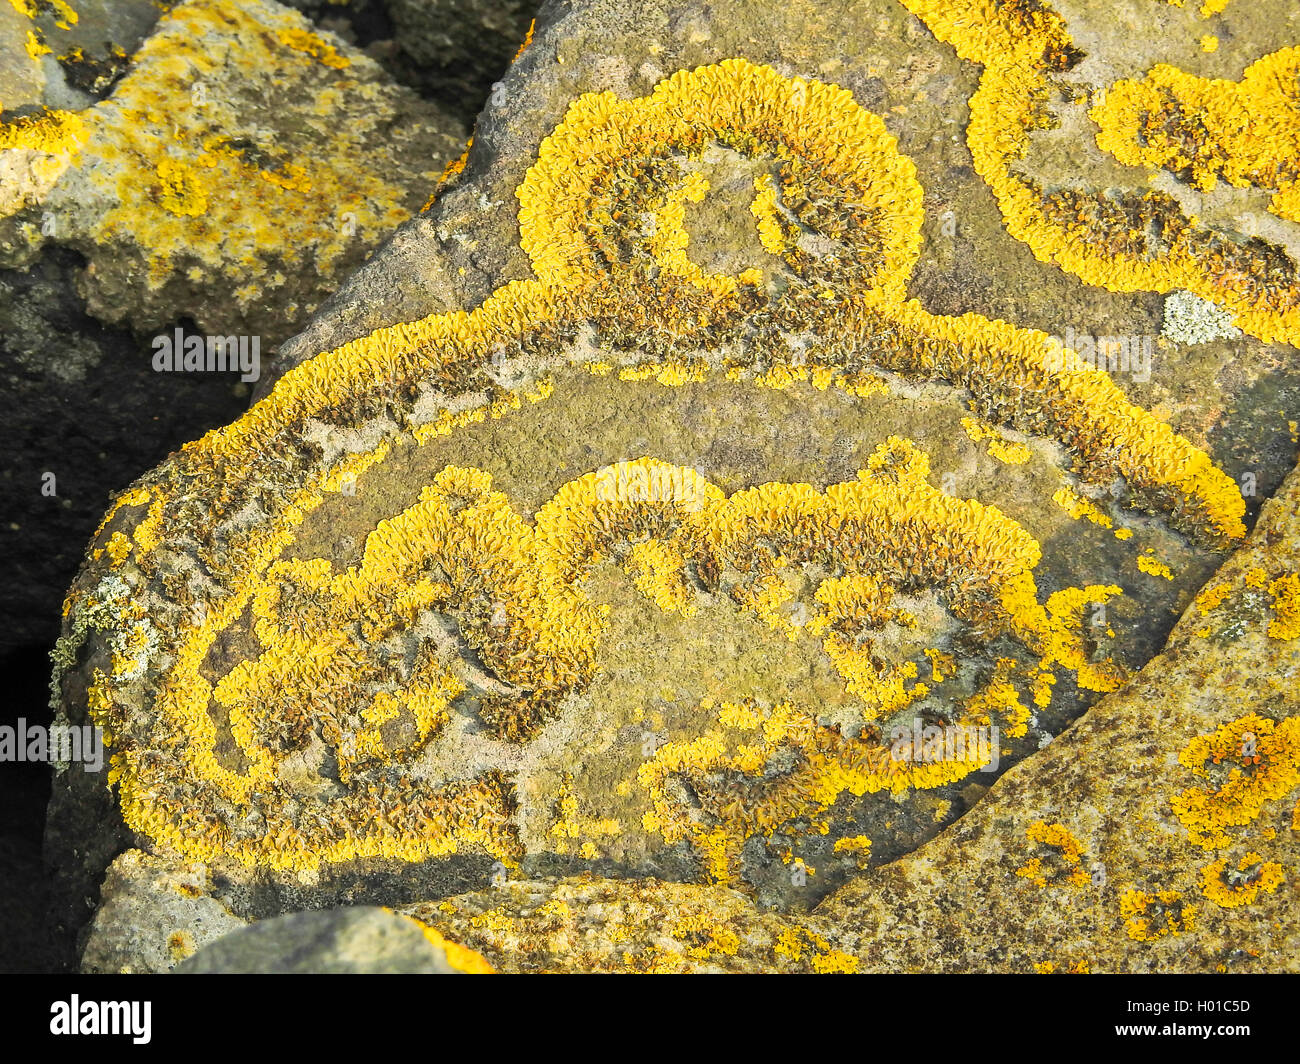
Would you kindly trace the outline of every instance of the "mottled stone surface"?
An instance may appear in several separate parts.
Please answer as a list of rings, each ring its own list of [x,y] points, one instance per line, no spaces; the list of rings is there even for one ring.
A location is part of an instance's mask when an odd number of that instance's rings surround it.
[[[1094,972],[1295,972],[1300,962],[1300,933],[1294,921],[1294,876],[1300,854],[1296,790],[1263,803],[1257,816],[1230,830],[1225,845],[1205,850],[1194,843],[1170,802],[1186,789],[1206,786],[1208,778],[1178,760],[1190,741],[1248,713],[1294,723],[1300,706],[1294,682],[1300,663],[1298,644],[1268,634],[1278,617],[1261,588],[1300,563],[1300,471],[1265,506],[1249,543],[1229,559],[1207,584],[1222,600],[1213,607],[1192,606],[1174,628],[1167,645],[1123,690],[1102,700],[1049,746],[1002,776],[970,813],[915,853],[862,875],[797,921],[757,909],[734,891],[717,888],[575,879],[514,883],[409,910],[507,970],[808,970],[835,950],[852,957],[849,967],[862,972],[1084,970]],[[1204,897],[1205,868],[1222,856],[1236,864],[1250,852],[1286,871],[1285,884],[1245,905],[1224,907]],[[1178,927],[1149,940],[1134,936],[1122,901],[1131,891],[1177,892]],[[1027,835],[1035,823],[1061,824],[1078,842],[1085,881],[1072,885],[1062,847],[1037,844]],[[1016,872],[1036,857],[1043,861],[1043,886]],[[1196,909],[1189,929],[1182,926],[1183,905]]]
[[[540,5],[538,0],[289,0],[290,5],[309,15],[314,21],[365,49],[402,83],[435,100],[469,126],[521,45]]]
[[[287,335],[390,229],[422,205],[445,163],[456,156],[465,137],[459,124],[409,90],[396,85],[373,60],[276,3],[229,5],[191,0],[165,12],[107,98],[73,112],[82,140],[50,153],[36,139],[20,137],[0,158],[8,176],[0,211],[0,265],[23,266],[47,243],[78,249],[88,262],[79,284],[91,314],[108,323],[129,323],[139,331],[188,317],[206,333],[263,335],[268,349]]]
[[[68,719],[92,715],[112,728],[129,830],[120,829],[99,782],[68,775],[51,811],[52,850],[76,835],[94,842],[65,868],[68,895],[124,843],[211,865],[212,895],[243,919],[343,903],[408,905],[503,968],[1271,970],[1294,963],[1291,803],[1296,752],[1284,690],[1295,636],[1291,504],[1277,503],[1240,560],[1213,576],[1295,462],[1295,271],[1287,222],[1238,197],[1262,235],[1244,243],[1227,213],[1201,219],[1198,189],[1142,200],[1149,175],[1093,151],[1087,101],[1117,79],[1142,76],[1123,27],[1094,4],[1001,7],[987,34],[1040,45],[1007,50],[961,34],[927,3],[629,6],[611,1],[543,9],[534,36],[481,116],[466,164],[284,347],[277,388],[246,420],[144,476],[107,519],[73,592],[58,676]],[[1184,793],[1227,780],[1188,744],[1236,721],[1267,749],[1238,785],[1282,789],[1206,851]],[[994,749],[893,774],[892,735],[917,720],[933,728],[997,725]],[[1159,338],[1173,281],[1231,306],[1242,333],[1170,331],[1201,344]],[[1214,61],[1196,57],[1195,71],[1237,78],[1287,24],[1242,8]],[[1199,48],[1197,15],[1161,13],[1159,45],[1179,64]],[[1118,337],[1127,359],[1104,374],[1047,364],[1064,347],[1091,357]],[[1206,702],[1207,684],[1243,682],[1247,670],[1268,697]],[[982,70],[1015,103],[1006,114],[977,93]],[[1218,601],[1196,597],[1210,578],[1230,581]],[[625,480],[643,475],[655,485],[632,499]]]
[[[132,849],[118,857],[110,867],[101,888],[100,905],[82,960],[82,971],[96,973],[160,972],[170,970],[205,946],[245,925],[211,896],[206,869],[201,865],[164,862]]]
[[[30,18],[7,4],[0,17],[0,129],[47,108],[77,114],[91,132],[76,157],[42,153],[0,140],[0,395],[8,412],[0,429],[4,488],[11,502],[0,543],[16,574],[0,592],[0,646],[35,656],[57,636],[59,602],[108,497],[184,440],[234,418],[247,407],[250,385],[239,373],[156,373],[152,340],[179,327],[216,335],[257,335],[263,371],[277,347],[391,230],[426,201],[441,170],[463,148],[465,130],[441,108],[395,83],[373,60],[333,36],[323,61],[284,42],[317,40],[309,23],[276,4],[239,5],[237,18],[210,4],[157,5],[150,0],[94,0],[76,5],[76,22],[65,22],[49,4]],[[168,196],[160,167],[192,180],[193,197]],[[54,474],[53,495],[42,478]]]
[[[288,914],[229,934],[178,965],[177,974],[459,974],[442,948],[429,940],[414,921],[378,908],[361,906],[342,910]]]

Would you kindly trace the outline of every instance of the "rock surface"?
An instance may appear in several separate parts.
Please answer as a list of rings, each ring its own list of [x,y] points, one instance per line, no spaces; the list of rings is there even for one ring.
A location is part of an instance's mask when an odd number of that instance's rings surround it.
[[[799,920],[763,911],[734,891],[716,887],[574,879],[510,884],[408,909],[505,970],[1160,972],[1268,972],[1296,970],[1300,933],[1295,921],[1295,870],[1300,859],[1300,701],[1294,688],[1300,656],[1294,637],[1297,601],[1274,582],[1291,587],[1300,561],[1300,477],[1297,470],[1264,508],[1249,543],[1225,562],[1175,627],[1165,648],[1123,690],[1105,698],[1045,749],[1004,774],[971,812],[921,849],[849,883]],[[1217,735],[1218,748],[1200,745]]]
[[[322,912],[297,913],[262,922],[228,935],[179,964],[176,971],[181,974],[464,974],[485,969],[468,952],[438,942],[436,936],[430,937],[417,921],[377,908],[362,906]]]
[[[108,323],[128,322],[139,331],[189,318],[207,334],[261,334],[269,346],[277,342],[360,262],[375,242],[422,205],[445,163],[457,155],[465,137],[458,124],[387,77],[377,63],[330,34],[321,35],[298,13],[264,0],[233,6],[209,0],[187,0],[163,14],[108,97],[82,110],[60,110],[18,118],[4,129],[0,162],[7,177],[0,213],[0,264],[11,267],[27,264],[47,242],[75,248],[88,260],[80,285],[91,314]]]
[[[210,895],[205,869],[200,865],[165,862],[130,849],[114,861],[105,878],[89,947],[82,956],[82,971],[97,973],[159,972],[170,970],[201,948],[246,925]]]
[[[1223,168],[1237,212],[1203,210],[1204,187],[1149,193],[1143,168],[1120,165],[1128,99],[1153,61],[1098,4],[950,4],[628,5],[603,1],[542,10],[532,39],[479,119],[466,166],[285,345],[276,388],[241,422],[192,445],[135,484],[108,514],[72,594],[56,675],[68,719],[105,725],[115,751],[111,783],[64,773],[49,826],[72,899],[124,845],[208,868],[210,895],[242,920],[347,903],[405,906],[504,968],[802,968],[817,970],[1266,970],[1293,966],[1296,750],[1287,678],[1294,665],[1294,502],[1272,503],[1249,545],[1202,591],[1295,462],[1294,343],[1300,328],[1290,220],[1260,211],[1265,186],[1288,210],[1284,178],[1246,165],[1247,144]],[[1284,20],[1230,12],[1214,63],[1196,46],[1197,14],[1160,11],[1163,58],[1255,88],[1239,69],[1277,47]],[[1230,313],[1239,332],[1188,345],[1160,338],[1166,291]],[[1261,235],[1238,241],[1243,216]]]
[[[451,114],[470,126],[525,38],[539,6],[538,0],[289,0],[290,5],[304,12],[318,24],[344,37],[374,57],[400,82],[416,89],[421,95],[438,100]]]

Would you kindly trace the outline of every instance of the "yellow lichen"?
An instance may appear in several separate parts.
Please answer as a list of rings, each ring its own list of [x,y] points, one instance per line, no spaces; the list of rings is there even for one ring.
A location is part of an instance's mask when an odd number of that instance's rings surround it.
[[[1239,328],[1268,342],[1300,340],[1300,291],[1293,274],[1267,278],[1264,261],[1187,218],[1173,197],[1150,190],[1127,200],[1149,217],[1142,230],[1115,220],[1115,209],[1107,197],[1074,190],[1047,192],[1017,166],[1027,153],[1031,130],[1051,125],[1052,74],[1067,66],[1076,49],[1061,16],[1045,2],[995,4],[986,0],[900,0],[940,39],[952,45],[961,58],[984,65],[979,88],[971,99],[967,138],[976,170],[995,195],[1009,234],[1025,243],[1041,261],[1052,262],[1091,284],[1117,291],[1189,290],[1230,310]],[[1206,182],[1213,171],[1232,181],[1279,190],[1272,210],[1289,218],[1296,215],[1287,193],[1294,191],[1297,131],[1285,86],[1293,82],[1297,49],[1287,49],[1254,63],[1241,83],[1209,82],[1162,66],[1144,82],[1119,82],[1090,114],[1102,127],[1100,146],[1145,163],[1145,136],[1160,134],[1160,121],[1147,125],[1143,102],[1172,118],[1182,113],[1176,102],[1185,101],[1191,113],[1186,125],[1196,149],[1185,157],[1197,164]],[[1168,137],[1156,149],[1163,163],[1184,157],[1183,136]],[[1176,95],[1166,104],[1165,89]]]
[[[1206,849],[1221,848],[1234,840],[1227,829],[1247,826],[1258,817],[1266,804],[1283,798],[1300,783],[1300,718],[1292,717],[1279,722],[1252,712],[1192,740],[1179,755],[1179,762],[1196,774],[1216,781],[1209,787],[1191,787],[1172,797],[1171,806],[1194,844]]]
[[[1230,584],[1225,582],[1220,584],[1204,588],[1196,597],[1195,604],[1199,612],[1203,616],[1207,615],[1221,604],[1229,595],[1232,589]]]
[[[1047,856],[1034,856],[1014,872],[1016,876],[1027,880],[1039,888],[1046,887],[1050,882],[1063,884],[1078,889],[1089,884],[1089,876],[1082,866],[1082,845],[1066,827],[1059,823],[1049,824],[1043,821],[1035,821],[1026,831],[1027,839],[1055,851]]]
[[[1126,164],[1189,173],[1192,183],[1202,192],[1212,191],[1220,178],[1237,187],[1265,188],[1276,193],[1271,210],[1290,221],[1300,221],[1300,213],[1292,210],[1289,202],[1300,186],[1300,131],[1295,124],[1293,95],[1288,88],[1300,72],[1300,48],[1287,48],[1267,56],[1248,66],[1240,82],[1201,78],[1163,64],[1155,66],[1142,81],[1122,80],[1110,87],[1104,103],[1089,112],[1099,126],[1098,145]]]
[[[1125,931],[1131,939],[1141,942],[1151,942],[1165,936],[1194,931],[1197,912],[1195,907],[1184,902],[1179,891],[1167,890],[1150,893],[1139,889],[1131,888],[1125,891],[1120,900],[1120,913],[1125,919]]]
[[[179,963],[195,953],[197,948],[193,935],[188,930],[177,930],[170,935],[168,941],[168,952],[173,963]]]
[[[990,455],[1007,464],[1020,465],[1028,461],[1033,454],[1025,445],[1008,440],[994,428],[984,424],[973,418],[961,418],[961,424],[968,437],[975,442],[986,442]]]
[[[1243,856],[1232,871],[1228,870],[1229,858],[1224,856],[1202,868],[1202,891],[1205,897],[1222,908],[1235,908],[1252,904],[1261,892],[1271,894],[1287,880],[1281,864],[1264,860],[1257,852],[1251,851]]]
[[[1162,562],[1150,554],[1143,554],[1137,558],[1136,563],[1139,570],[1150,575],[1163,577],[1168,580],[1173,580],[1173,574],[1168,565]]]
[[[318,36],[296,11],[228,4],[220,0],[192,0],[167,7],[111,96],[76,114],[57,111],[0,124],[0,149],[47,153],[28,165],[41,179],[36,190],[42,198],[74,166],[87,191],[107,206],[85,221],[84,238],[96,245],[115,246],[127,232],[148,254],[138,283],[151,289],[162,288],[169,276],[199,260],[221,263],[223,269],[258,277],[270,261],[327,269],[354,247],[356,232],[388,231],[407,218],[406,192],[384,173],[392,165],[373,158],[370,165],[355,165],[367,131],[360,125],[343,123],[322,140],[311,131],[315,108],[336,112],[341,96],[373,104],[371,88],[350,75],[348,60]],[[259,90],[292,83],[298,96],[291,105],[304,111],[292,122],[305,136],[279,136],[269,141],[226,101],[196,95],[220,81],[235,62],[248,69]],[[0,218],[29,204],[6,187],[0,194]],[[250,305],[262,299],[262,285],[241,286],[239,303]]]
[[[428,941],[443,952],[449,965],[454,969],[464,974],[495,974],[496,970],[487,960],[474,950],[459,944],[442,935],[436,928],[416,918],[407,916],[421,931]]]
[[[1062,486],[1053,495],[1053,501],[1067,511],[1072,518],[1078,519],[1085,518],[1095,524],[1108,529],[1112,527],[1112,520],[1088,500],[1080,496],[1067,486]]]
[[[1269,587],[1275,619],[1271,621],[1268,627],[1268,635],[1273,638],[1288,640],[1300,636],[1300,574],[1287,573],[1271,581]]]

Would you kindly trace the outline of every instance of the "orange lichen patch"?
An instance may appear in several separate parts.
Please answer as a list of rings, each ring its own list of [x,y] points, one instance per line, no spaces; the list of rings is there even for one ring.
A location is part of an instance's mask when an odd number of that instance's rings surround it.
[[[788,823],[797,817],[817,819],[843,794],[862,795],[886,790],[899,795],[911,788],[928,789],[956,781],[987,764],[991,755],[988,744],[979,742],[975,728],[962,727],[960,749],[931,759],[898,755],[897,748],[868,737],[850,740],[836,727],[819,724],[816,718],[786,701],[767,710],[752,701],[722,703],[717,715],[717,726],[694,740],[667,743],[638,769],[638,779],[649,795],[652,809],[642,818],[645,830],[662,834],[666,842],[689,841],[702,862],[706,873],[713,882],[730,882],[738,875],[741,848],[750,836],[769,838],[778,830],[798,834]],[[697,804],[710,816],[700,820],[695,806],[682,803],[670,783],[676,777],[687,781]],[[768,779],[765,767],[791,753],[798,757],[794,769]]]
[[[72,112],[47,110],[0,124],[0,158],[8,151],[16,152],[31,177],[30,181],[6,181],[6,187],[0,190],[0,217],[7,216],[40,199],[60,178],[80,153],[91,134],[80,115]]]
[[[1026,831],[1028,839],[1052,851],[1049,855],[1031,857],[1027,863],[1015,871],[1016,876],[1026,879],[1037,887],[1042,888],[1051,883],[1063,884],[1077,889],[1089,884],[1089,876],[1081,865],[1083,846],[1064,825],[1057,823],[1050,824],[1036,820]]]
[[[778,209],[778,190],[771,174],[762,174],[754,180],[755,197],[749,209],[756,219],[761,243],[765,250],[774,255],[781,255],[789,251],[793,240],[797,238],[797,231],[784,224]]]
[[[86,221],[85,236],[96,244],[112,245],[126,231],[150,256],[139,282],[154,291],[197,256],[229,271],[258,276],[269,261],[328,267],[353,246],[355,231],[388,231],[407,218],[406,192],[384,174],[384,165],[354,165],[368,131],[346,124],[319,138],[308,129],[317,117],[338,108],[339,96],[371,100],[373,88],[344,69],[350,62],[313,32],[297,12],[203,0],[191,0],[165,11],[110,97],[78,114],[59,113],[0,125],[0,151],[16,148],[53,153],[36,164],[40,199],[75,165],[78,179],[103,208]],[[259,84],[295,84],[305,135],[267,141],[263,129],[250,127],[229,100],[191,98],[237,63],[245,64]],[[0,217],[26,204],[10,199],[8,187],[0,195]]]
[[[1144,553],[1135,560],[1139,570],[1149,575],[1159,576],[1171,581],[1174,579],[1173,574],[1169,566],[1150,553]]]
[[[1267,861],[1258,853],[1251,851],[1241,858],[1234,868],[1230,869],[1228,856],[1220,858],[1202,868],[1202,891],[1205,897],[1222,908],[1236,908],[1253,903],[1261,892],[1271,894],[1287,880],[1281,864]]]
[[[1100,510],[1089,500],[1079,495],[1067,486],[1062,486],[1053,495],[1053,501],[1067,511],[1073,519],[1080,519],[1085,518],[1091,522],[1108,529],[1112,527],[1112,519]]]
[[[1155,66],[1142,81],[1122,80],[1110,87],[1104,102],[1089,112],[1100,128],[1097,144],[1127,165],[1145,166],[1187,175],[1193,185],[1205,193],[1213,190],[1220,178],[1236,187],[1276,191],[1271,210],[1290,221],[1300,221],[1300,213],[1291,202],[1300,188],[1300,130],[1295,119],[1294,83],[1300,74],[1300,48],[1287,48],[1267,56],[1248,66],[1240,82],[1202,78],[1163,64]]]
[[[1070,68],[1080,57],[1060,15],[1041,0],[959,0],[900,0],[940,39],[952,45],[961,58],[985,65],[979,88],[971,100],[967,139],[976,170],[996,196],[1008,233],[1025,243],[1041,261],[1050,262],[1092,284],[1118,291],[1191,291],[1230,310],[1239,328],[1267,342],[1300,340],[1300,292],[1293,269],[1188,217],[1172,197],[1152,190],[1117,194],[1067,188],[1049,192],[1018,169],[1033,130],[1053,126],[1051,76]],[[1260,136],[1252,138],[1250,122],[1230,132],[1225,111],[1224,132],[1237,154],[1227,166],[1262,180],[1290,183],[1296,131],[1280,98],[1286,81],[1267,82],[1290,69],[1293,49],[1262,60],[1252,84],[1251,100],[1267,107]],[[1220,137],[1204,137],[1205,151],[1212,153]],[[1145,220],[1140,228],[1131,223],[1134,212]],[[1093,113],[1100,119],[1109,112],[1104,107]]]
[[[852,974],[857,973],[860,967],[860,959],[854,956],[838,950],[829,950],[814,956],[810,959],[810,964],[814,972],[818,974]]]
[[[433,926],[412,916],[399,914],[412,921],[421,931],[428,941],[443,952],[449,965],[457,971],[466,974],[497,974],[496,969],[479,953],[444,936]]]
[[[53,155],[76,155],[85,144],[89,136],[89,132],[81,116],[74,112],[58,110],[48,110],[17,118],[0,126],[0,151],[22,149]]]
[[[854,856],[859,868],[865,868],[869,862],[872,840],[863,834],[856,836],[847,836],[836,840],[833,847],[833,853],[847,853]]]
[[[944,682],[945,676],[950,675],[956,670],[956,660],[954,656],[934,648],[927,648],[924,653],[931,663],[931,680],[935,683]]]
[[[334,47],[325,41],[317,34],[309,30],[297,27],[291,27],[277,31],[276,38],[285,46],[314,58],[325,66],[337,69],[346,69],[350,64],[350,60],[338,54]]]
[[[536,20],[532,19],[525,36],[512,61],[517,61],[524,53],[532,43],[534,33],[536,24]]]
[[[1300,636],[1300,574],[1287,573],[1273,580],[1269,586],[1269,592],[1272,598],[1272,608],[1276,618],[1269,623],[1268,635],[1273,638],[1288,640]]]
[[[464,170],[474,141],[473,134],[468,139],[461,155],[447,163],[435,186],[429,198],[421,209],[422,213],[427,212],[444,192]]]
[[[806,927],[793,926],[782,930],[773,946],[774,955],[778,958],[787,958],[792,961],[800,961],[807,957],[810,966],[817,974],[854,973],[860,968],[860,959],[834,948],[825,937]]]
[[[172,214],[187,216],[196,216],[207,212],[207,194],[200,176],[193,168],[178,160],[165,158],[158,161],[155,170],[159,184],[158,196],[160,205]]]
[[[1183,901],[1181,893],[1174,890],[1159,891],[1153,894],[1139,889],[1130,888],[1121,896],[1120,911],[1125,920],[1125,929],[1131,939],[1141,942],[1150,942],[1165,936],[1194,931],[1197,912],[1196,907]]]
[[[1226,583],[1206,587],[1196,597],[1195,604],[1200,614],[1205,616],[1222,604],[1232,591],[1232,584]]]
[[[570,840],[578,840],[586,836],[603,837],[621,834],[622,828],[618,821],[612,818],[593,818],[580,816],[578,800],[574,792],[574,778],[572,772],[562,772],[558,793],[553,806],[554,820],[549,831],[556,853],[567,854],[570,848]],[[595,859],[600,850],[589,837],[579,848],[581,855],[588,859]]]
[[[1211,733],[1194,738],[1178,756],[1183,765],[1217,784],[1207,788],[1190,788],[1171,798],[1171,806],[1194,844],[1206,849],[1220,848],[1233,841],[1227,829],[1246,826],[1258,817],[1266,803],[1283,798],[1300,783],[1300,718],[1287,718],[1279,723],[1253,712],[1226,724]]]
[[[696,943],[687,946],[687,955],[698,960],[705,960],[715,953],[731,956],[736,955],[741,942],[734,929],[704,914],[683,915],[670,923],[667,930],[673,938],[685,943]]]
[[[540,947],[557,954],[571,953],[577,945],[577,936],[572,924],[570,908],[562,898],[553,897],[526,916],[515,916],[504,906],[482,912],[467,921],[476,938],[496,953],[518,956],[534,952]]]
[[[985,424],[974,418],[961,418],[961,424],[968,437],[974,442],[986,442],[989,454],[1006,464],[1019,465],[1028,461],[1033,453],[1025,445],[1009,440],[995,428]]]
[[[908,690],[904,681],[916,678],[918,669],[914,662],[906,662],[899,666],[881,668],[876,662],[873,640],[864,632],[892,622],[907,627],[915,627],[915,620],[908,612],[888,607],[895,591],[873,574],[861,574],[825,580],[818,587],[814,597],[823,609],[805,626],[810,634],[819,635],[830,630],[823,642],[824,650],[847,681],[847,691],[863,699],[866,715],[871,718],[887,715],[926,695],[929,689],[925,684],[917,684]]]
[[[106,549],[115,564],[121,564],[125,559],[131,548],[130,540],[118,531],[108,541]]]

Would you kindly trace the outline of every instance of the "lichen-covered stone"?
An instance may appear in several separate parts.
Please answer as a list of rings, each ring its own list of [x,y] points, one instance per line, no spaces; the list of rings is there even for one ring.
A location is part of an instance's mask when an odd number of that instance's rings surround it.
[[[1093,9],[1065,19],[1043,4],[879,4],[637,8],[607,2],[546,13],[503,84],[511,108],[485,110],[465,166],[287,347],[286,371],[246,418],[189,446],[117,500],[71,593],[57,681],[70,720],[89,716],[108,730],[121,815],[137,847],[221,868],[214,894],[244,917],[349,901],[401,905],[505,967],[975,968],[1212,966],[1244,908],[1280,906],[1285,851],[1273,822],[1295,782],[1286,707],[1260,721],[1127,697],[1147,677],[1172,673],[1162,640],[1295,461],[1293,430],[1276,410],[1294,384],[1276,356],[1295,327],[1295,264],[1278,245],[1249,246],[1275,265],[1257,276],[1158,196],[1126,205],[1165,237],[1121,225],[1108,192],[1071,185],[1072,221],[1037,135],[1077,109],[1083,79],[1122,73],[1084,64],[1072,24],[1114,50]],[[1236,783],[1274,832],[1207,874],[1193,848],[1172,864],[1151,861],[1152,847],[1240,834],[1217,814],[1195,751],[1228,746],[1251,728],[1261,751]],[[1232,372],[1153,338],[1166,288],[1180,286],[1229,309],[1248,338]],[[1163,761],[1179,831],[1111,823],[1134,794],[1155,803],[1155,769],[1133,770],[1134,743]],[[1282,551],[1265,580],[1271,663],[1290,653],[1294,570]],[[1107,704],[1171,718],[1168,733],[1079,749]],[[974,907],[1000,935],[1038,913],[1022,942],[996,946],[956,925]],[[1281,921],[1259,964],[1284,965],[1292,923]],[[83,804],[66,794],[51,823],[70,833]],[[1196,934],[1204,955],[1177,963],[1169,941]],[[1069,930],[1062,898],[1088,900],[1080,933]],[[1080,812],[1052,788],[1066,774],[1086,800]],[[1190,890],[1233,903],[1203,915]]]
[[[21,113],[0,127],[0,265],[27,264],[46,242],[78,249],[88,261],[80,284],[90,312],[107,323],[128,322],[139,331],[188,318],[210,334],[261,334],[269,349],[321,301],[381,237],[421,206],[444,164],[460,150],[464,135],[456,122],[392,81],[373,60],[329,34],[321,35],[297,13],[263,0],[234,6],[209,0],[187,0],[164,13],[108,97],[88,106]]]
[[[582,879],[519,883],[411,907],[411,911],[506,970],[818,971],[833,953],[840,969],[867,972],[932,971],[1075,972],[1295,972],[1300,951],[1293,880],[1300,855],[1300,705],[1291,678],[1300,661],[1296,572],[1300,567],[1300,474],[1297,470],[1264,508],[1250,541],[1221,567],[1176,625],[1165,648],[1122,691],[1109,695],[1042,751],[1008,771],[960,821],[910,855],[858,877],[798,920],[763,911],[732,891],[711,887]]]
[[[227,17],[221,4],[156,4],[151,0],[88,0],[74,5],[6,4],[0,12],[0,387],[8,413],[0,432],[0,446],[10,458],[11,517],[0,530],[0,543],[16,574],[0,594],[1,645],[49,645],[57,632],[57,606],[108,495],[185,440],[245,409],[249,384],[220,374],[155,374],[153,337],[180,324],[222,336],[256,334],[264,367],[321,300],[401,220],[427,200],[434,179],[464,143],[460,124],[391,81],[371,60],[338,41],[335,58],[302,50],[315,37],[307,22],[274,4],[242,5]],[[190,200],[177,192],[186,173],[195,179]],[[56,496],[40,478],[54,473]]]

